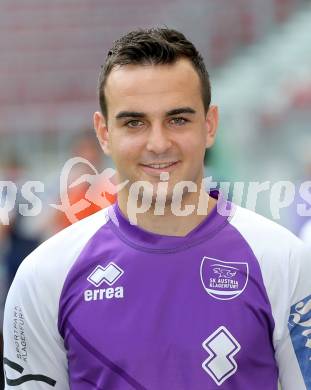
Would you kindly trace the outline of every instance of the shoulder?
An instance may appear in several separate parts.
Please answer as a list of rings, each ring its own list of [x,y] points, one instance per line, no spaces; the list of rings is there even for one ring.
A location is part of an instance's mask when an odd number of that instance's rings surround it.
[[[261,257],[265,254],[272,254],[284,256],[285,252],[289,257],[293,250],[294,251],[298,250],[302,245],[302,241],[287,229],[277,223],[266,218],[254,212],[238,206],[237,206],[234,214],[230,221],[231,225],[236,228],[248,243],[256,255],[256,253]]]
[[[272,291],[277,296],[282,289],[285,295],[285,286],[288,294],[291,295],[305,266],[305,255],[303,255],[303,242],[287,229],[272,221],[252,211],[239,207],[237,207],[234,215],[230,222],[234,228],[236,228],[252,250],[259,264],[264,282],[268,293]]]
[[[289,306],[285,302],[292,302],[306,296],[309,290],[309,283],[306,279],[311,271],[311,263],[310,254],[301,240],[285,228],[270,220],[253,212],[237,206],[235,213],[230,222],[240,233],[246,241],[255,255],[260,267],[264,283],[272,305],[280,306],[283,299],[284,308]],[[282,291],[282,300],[279,292]]]
[[[106,224],[109,218],[108,215],[108,209],[104,209],[82,220],[75,223],[56,234],[44,242],[25,259],[24,266],[30,262],[37,267],[42,268],[42,270],[51,266],[56,268],[64,266],[67,258],[69,261],[77,255],[89,240],[102,226]]]
[[[108,220],[108,209],[104,209],[74,224],[55,235],[43,243],[24,260],[18,270],[12,287],[22,285],[25,290],[32,291],[46,303],[50,303],[52,308],[57,306],[63,285],[68,273],[86,244],[91,238]]]

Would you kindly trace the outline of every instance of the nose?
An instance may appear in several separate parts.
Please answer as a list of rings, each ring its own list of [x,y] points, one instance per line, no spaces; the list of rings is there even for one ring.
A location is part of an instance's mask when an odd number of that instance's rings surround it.
[[[150,131],[148,135],[147,145],[146,147],[149,152],[153,152],[157,154],[161,154],[167,151],[171,146],[171,141],[169,136],[168,129],[164,129],[166,128],[160,124],[154,124],[150,129]]]

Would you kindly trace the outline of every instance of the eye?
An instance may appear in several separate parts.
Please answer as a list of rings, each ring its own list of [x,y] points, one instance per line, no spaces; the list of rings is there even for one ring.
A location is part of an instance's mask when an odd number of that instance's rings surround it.
[[[138,120],[131,120],[127,122],[126,121],[125,126],[126,126],[130,128],[138,128],[143,126],[145,124],[142,121]]]
[[[180,126],[185,125],[188,121],[189,123],[189,120],[182,117],[175,117],[177,118],[172,118],[170,121],[171,124],[174,125]]]

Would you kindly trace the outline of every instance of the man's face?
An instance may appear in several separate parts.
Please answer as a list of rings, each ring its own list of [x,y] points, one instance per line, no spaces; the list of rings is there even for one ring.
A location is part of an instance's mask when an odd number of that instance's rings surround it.
[[[129,184],[139,181],[146,181],[152,184],[155,192],[160,181],[160,173],[169,172],[169,186],[167,199],[171,197],[174,185],[181,181],[191,181],[200,185],[203,175],[203,163],[205,148],[213,145],[217,124],[217,108],[212,106],[206,116],[204,110],[199,77],[189,61],[182,59],[173,64],[165,65],[128,65],[114,68],[108,77],[105,89],[108,111],[108,118],[104,118],[99,112],[95,113],[94,121],[99,139],[106,154],[111,156],[118,172],[120,181],[129,180]]]

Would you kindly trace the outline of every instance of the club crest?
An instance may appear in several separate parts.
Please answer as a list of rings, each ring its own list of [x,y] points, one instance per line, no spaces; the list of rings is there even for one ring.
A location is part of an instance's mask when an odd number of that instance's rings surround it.
[[[201,264],[200,271],[201,280],[205,290],[211,296],[216,299],[227,300],[233,299],[237,297],[243,292],[247,285],[248,282],[249,270],[247,262],[229,262],[207,257],[203,257]]]

